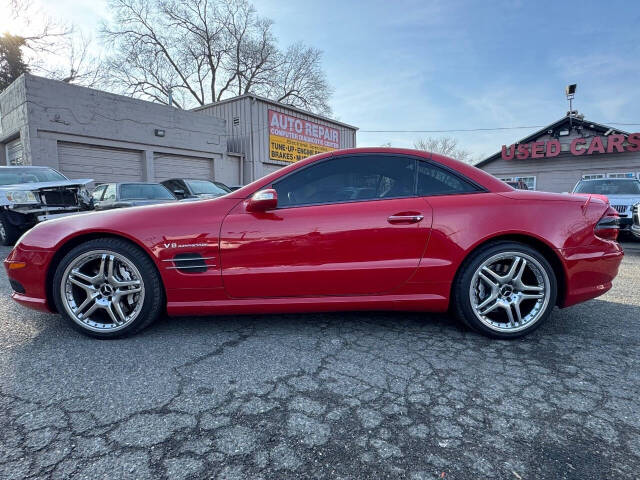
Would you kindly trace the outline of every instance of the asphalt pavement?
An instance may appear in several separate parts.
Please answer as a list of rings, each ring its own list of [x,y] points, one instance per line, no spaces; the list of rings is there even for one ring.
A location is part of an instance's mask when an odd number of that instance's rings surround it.
[[[10,290],[4,270],[0,274],[0,478],[99,478],[342,479],[640,479],[640,244],[630,245],[614,288],[603,297],[569,309],[555,311],[549,321],[532,335],[517,341],[495,341],[464,330],[446,316],[412,313],[347,313],[163,319],[140,334],[127,340],[100,341],[81,336],[59,317],[26,310],[9,299]],[[10,250],[0,247],[0,259]]]

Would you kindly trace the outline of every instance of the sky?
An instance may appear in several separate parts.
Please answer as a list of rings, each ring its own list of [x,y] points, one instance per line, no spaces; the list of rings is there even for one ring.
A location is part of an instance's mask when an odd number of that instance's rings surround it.
[[[495,153],[504,144],[511,144],[539,128],[530,128],[475,132],[428,133],[366,132],[371,130],[454,130],[547,125],[564,116],[568,108],[563,88],[571,82],[578,85],[574,106],[590,120],[601,123],[637,123],[619,128],[640,132],[640,2],[633,0],[527,1],[387,0],[379,1],[321,0],[262,0],[254,2],[259,14],[273,19],[275,33],[282,47],[300,40],[323,51],[323,65],[334,92],[331,102],[335,118],[360,128],[357,137],[358,146],[375,146],[389,143],[393,146],[410,147],[420,137],[446,135],[457,138],[461,146],[478,158]],[[71,21],[88,33],[95,32],[101,19],[109,14],[105,0],[40,0],[51,15]]]

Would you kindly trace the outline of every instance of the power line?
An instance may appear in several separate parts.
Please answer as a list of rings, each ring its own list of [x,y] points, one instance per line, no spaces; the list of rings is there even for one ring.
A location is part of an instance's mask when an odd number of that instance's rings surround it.
[[[498,131],[505,130],[525,129],[542,128],[548,125],[531,125],[529,126],[496,127],[490,128],[457,129],[435,130],[367,130],[359,129],[357,133],[443,133],[466,132]],[[640,123],[606,122],[602,125],[636,126],[640,126]]]

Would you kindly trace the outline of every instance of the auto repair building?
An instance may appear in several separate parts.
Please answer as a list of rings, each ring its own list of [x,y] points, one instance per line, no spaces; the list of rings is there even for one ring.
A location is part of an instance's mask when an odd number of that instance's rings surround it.
[[[640,178],[640,133],[629,133],[616,128],[587,120],[581,114],[563,118],[510,145],[503,145],[501,151],[474,165],[505,181],[523,181],[529,189],[556,192],[570,192],[580,179],[615,178]]]
[[[231,185],[246,184],[275,170],[314,153],[355,146],[357,128],[253,95],[244,95],[190,111],[25,74],[0,93],[0,165],[40,165],[55,168],[70,178],[93,178],[96,183],[134,181],[159,181],[176,177],[215,180]]]

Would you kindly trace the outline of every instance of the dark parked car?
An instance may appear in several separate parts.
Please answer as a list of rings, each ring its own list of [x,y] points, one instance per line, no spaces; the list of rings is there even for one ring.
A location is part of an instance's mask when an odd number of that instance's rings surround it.
[[[101,210],[166,203],[177,201],[176,197],[163,185],[156,183],[147,183],[137,182],[135,183],[114,183],[102,184],[97,187],[92,194],[96,211]]]
[[[198,179],[184,179],[177,178],[165,180],[161,183],[173,193],[178,199],[193,198],[214,198],[225,195],[233,191],[227,186],[220,182]]]

